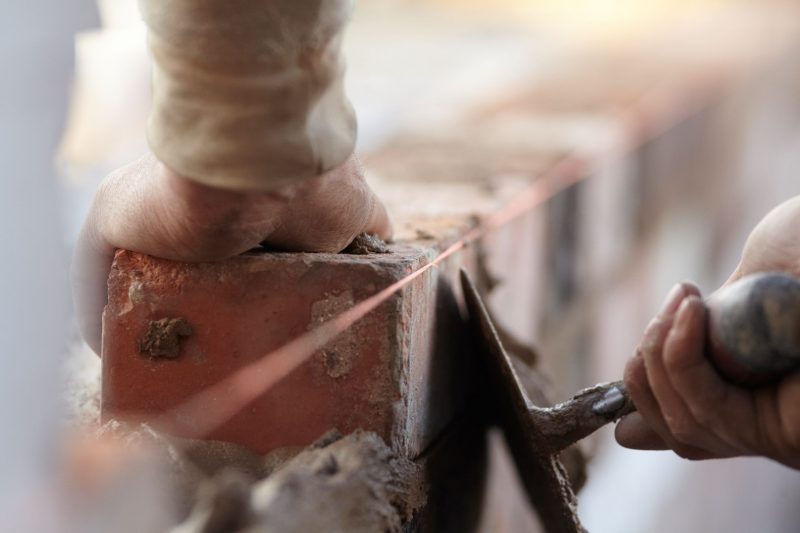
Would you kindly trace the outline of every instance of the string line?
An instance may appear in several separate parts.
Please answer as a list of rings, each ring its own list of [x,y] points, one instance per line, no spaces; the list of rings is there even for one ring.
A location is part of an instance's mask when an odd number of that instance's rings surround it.
[[[539,177],[529,188],[499,211],[488,216],[456,242],[437,255],[433,260],[347,310],[241,368],[214,385],[205,389],[178,406],[156,418],[155,424],[169,427],[176,421],[190,421],[194,433],[199,436],[209,435],[307,361],[316,353],[379,306],[418,278],[470,244],[540,206],[562,191],[584,180],[588,174],[580,156],[565,155]],[[664,91],[654,90],[644,96],[627,110],[619,114],[619,122],[633,127],[631,132],[608,150],[607,155],[612,156],[632,151],[665,131],[667,127],[691,116],[701,110],[708,94],[716,83],[706,83],[691,88],[682,100]]]
[[[486,218],[457,241],[438,254],[434,259],[378,292],[345,311],[241,368],[219,382],[203,390],[182,404],[162,415],[154,422],[169,426],[171,421],[180,420],[191,421],[192,431],[199,435],[209,435],[252,402],[269,390],[312,357],[316,353],[383,303],[414,281],[472,243],[544,203],[556,194],[583,179],[583,175],[576,171],[576,161],[566,156],[554,165],[524,192],[498,212]]]

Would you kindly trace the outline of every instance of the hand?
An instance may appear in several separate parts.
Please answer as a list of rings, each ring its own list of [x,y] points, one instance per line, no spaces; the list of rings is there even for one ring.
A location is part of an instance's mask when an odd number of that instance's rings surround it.
[[[787,377],[776,385],[755,389],[746,389],[729,384],[720,377],[705,357],[705,306],[696,287],[684,282],[673,289],[659,314],[648,326],[639,347],[625,368],[625,382],[638,411],[622,420],[616,428],[616,440],[623,446],[640,449],[671,449],[686,459],[702,459],[752,455],[766,456],[794,468],[800,468],[800,372]],[[764,271],[783,271],[800,277],[800,196],[779,206],[763,219],[748,238],[740,264],[726,284],[752,273]]]
[[[176,261],[196,262],[224,260],[258,246],[261,242],[289,251],[340,252],[359,234],[365,232],[387,239],[391,237],[392,229],[386,210],[364,180],[363,171],[357,159],[353,157],[333,171],[291,187],[272,192],[235,192],[211,188],[181,177],[166,168],[151,155],[114,172],[101,183],[76,245],[72,271],[73,289],[77,313],[83,336],[96,353],[100,352],[101,314],[106,302],[106,283],[115,250],[121,248]]]

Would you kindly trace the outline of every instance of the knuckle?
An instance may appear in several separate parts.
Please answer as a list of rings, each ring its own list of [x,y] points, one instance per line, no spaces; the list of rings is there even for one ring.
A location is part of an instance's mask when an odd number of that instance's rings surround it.
[[[656,337],[663,326],[662,325],[662,320],[658,317],[654,317],[647,326],[644,331],[642,340],[639,347],[642,351],[648,345],[652,343],[654,337]]]
[[[693,360],[692,355],[682,350],[678,350],[674,345],[668,345],[665,347],[663,359],[664,368],[671,380],[677,388],[684,390],[695,386],[696,382],[699,378],[697,361]],[[708,396],[708,391],[702,391],[698,390],[692,393],[692,396]]]
[[[673,336],[665,345],[663,361],[666,369],[674,373],[680,373],[684,371],[688,368],[686,355],[682,350],[675,346],[675,343],[670,341],[675,341]]]
[[[664,417],[666,424],[675,440],[679,443],[687,445],[692,444],[695,439],[697,430],[696,426],[693,422],[688,420],[686,416],[681,416],[665,415]]]
[[[672,320],[659,315],[652,319],[646,329],[646,334],[648,333],[652,336],[662,335],[670,328],[672,324]]]
[[[710,431],[717,432],[729,424],[730,416],[725,416],[729,403],[727,400],[727,389],[719,389],[713,386],[709,386],[702,390],[694,390],[691,395],[684,395],[683,398],[696,425]],[[679,375],[676,379],[680,379]]]
[[[658,352],[662,348],[666,335],[669,330],[670,324],[660,318],[655,318],[646,329],[638,349],[641,354],[645,356]]]
[[[704,408],[690,406],[691,411],[697,425],[709,429],[713,429],[718,426],[719,418],[716,413],[714,413]]]

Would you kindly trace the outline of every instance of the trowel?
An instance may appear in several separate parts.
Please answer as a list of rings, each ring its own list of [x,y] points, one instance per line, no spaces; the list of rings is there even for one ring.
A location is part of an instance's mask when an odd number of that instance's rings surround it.
[[[577,518],[575,497],[557,453],[607,424],[635,410],[623,382],[605,383],[583,390],[568,400],[551,407],[534,405],[505,350],[486,307],[468,273],[462,269],[461,282],[472,327],[480,338],[480,356],[493,385],[490,389],[498,418],[531,503],[537,511],[547,531],[553,533],[585,531]],[[723,377],[739,385],[752,386],[768,383],[800,368],[800,281],[782,273],[765,273],[746,277],[718,291],[706,302],[708,310],[708,355]]]

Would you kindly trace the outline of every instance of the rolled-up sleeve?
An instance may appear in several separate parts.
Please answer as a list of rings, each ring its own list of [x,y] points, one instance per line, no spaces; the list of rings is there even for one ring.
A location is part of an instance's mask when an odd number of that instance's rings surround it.
[[[241,190],[269,190],[321,174],[342,164],[353,153],[356,135],[355,115],[344,91],[344,62],[340,52],[343,33],[353,7],[353,0],[139,0],[149,32],[149,43],[153,58],[153,106],[148,127],[148,139],[154,153],[167,167],[186,177],[214,187]]]

